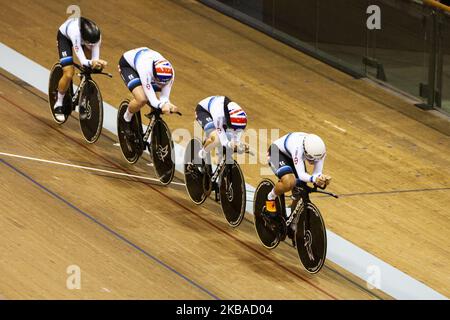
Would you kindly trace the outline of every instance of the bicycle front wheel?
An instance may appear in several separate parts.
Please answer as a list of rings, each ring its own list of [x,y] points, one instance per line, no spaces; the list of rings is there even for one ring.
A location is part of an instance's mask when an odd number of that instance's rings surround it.
[[[101,135],[103,123],[103,103],[100,91],[96,83],[92,79],[88,79],[85,83],[80,93],[80,100],[79,98],[80,110],[79,121],[81,130],[86,142],[91,143],[95,143]]]
[[[192,139],[188,144],[185,150],[184,161],[184,172],[185,184],[187,192],[190,198],[195,204],[200,205],[206,200],[209,183],[210,178],[206,170],[206,166],[204,160],[199,157],[198,153],[202,147],[202,143],[197,139]]]
[[[243,219],[245,214],[246,202],[246,192],[244,176],[238,163],[235,160],[233,164],[227,164],[221,176],[220,189],[220,200],[224,216],[230,226],[235,227],[239,226]]]
[[[165,121],[161,119],[156,119],[151,132],[150,151],[156,175],[163,185],[168,185],[173,179],[175,172],[175,156],[173,143],[170,131]]]
[[[307,272],[314,274],[319,272],[323,266],[326,258],[327,244],[327,239],[325,223],[319,210],[313,203],[308,203],[306,208],[303,209],[299,217],[296,227],[295,237],[297,250],[300,260]]]

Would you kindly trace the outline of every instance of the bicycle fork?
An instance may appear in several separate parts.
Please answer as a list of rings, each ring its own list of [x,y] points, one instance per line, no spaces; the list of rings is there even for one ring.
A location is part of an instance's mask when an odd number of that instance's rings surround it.
[[[286,217],[285,222],[287,233],[290,229],[293,233],[292,238],[291,237],[293,247],[296,247],[295,234],[297,226],[298,218],[299,220],[300,213],[303,208],[304,204],[303,198],[299,198],[297,203],[294,209],[289,216],[290,217]]]
[[[72,98],[72,103],[73,109],[77,112],[79,112],[79,105],[81,104],[79,100],[81,90],[85,84],[86,80],[84,76],[83,78],[80,74],[79,76],[81,77],[81,81],[74,94]],[[78,111],[77,109],[78,107]]]
[[[208,193],[212,192],[212,189],[214,185],[215,187],[215,200],[217,203],[220,199],[218,190],[219,186],[219,182],[218,184],[217,181],[222,174],[225,168],[225,164],[223,160],[218,166],[215,171],[213,175],[210,180]]]
[[[155,117],[150,117],[152,118],[147,117],[150,119],[150,124],[149,124],[145,133],[142,139],[142,141],[144,149],[146,148],[144,147],[149,147],[151,142],[152,141],[148,141],[151,133],[155,124]]]

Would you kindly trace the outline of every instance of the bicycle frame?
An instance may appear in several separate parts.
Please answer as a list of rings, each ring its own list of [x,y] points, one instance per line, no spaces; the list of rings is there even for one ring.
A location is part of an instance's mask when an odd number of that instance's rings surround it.
[[[105,75],[111,78],[113,78],[111,74],[89,69],[82,66],[78,64],[74,63],[74,67],[75,67],[81,72],[77,75],[81,78],[80,83],[75,92],[72,98],[72,106],[75,105],[79,98],[80,93],[84,86],[87,81],[91,79],[91,74],[98,74]]]
[[[223,159],[216,168],[216,171],[215,169],[214,173],[211,178],[211,183],[214,184],[221,175],[225,168],[226,161],[227,160]]]
[[[225,170],[227,162],[226,160],[227,160],[226,156],[224,157],[222,157],[222,159],[217,166],[214,172],[211,176],[209,182],[208,192],[211,192],[213,187],[217,182],[217,181],[222,175],[224,170]],[[223,153],[225,156],[226,152],[226,148],[224,147],[223,147]],[[218,201],[218,197],[217,192],[218,192],[216,189],[216,201]]]
[[[145,143],[147,142],[149,138],[154,126],[156,122],[156,120],[160,119],[161,117],[162,110],[153,108],[148,102],[147,104],[152,110],[150,113],[145,115],[149,120],[150,118],[150,123],[147,128],[145,133],[143,136],[143,140],[141,140]],[[176,112],[176,114],[180,116],[183,115],[179,112]]]
[[[223,147],[222,156],[221,156],[222,158],[213,174],[211,178],[211,182],[213,185],[222,174],[224,170],[227,163],[227,148],[225,147]]]
[[[300,192],[300,196],[296,200],[293,196],[293,200],[297,202],[294,210],[291,214],[288,218],[286,212],[286,207],[283,215],[287,218],[285,224],[286,222],[286,227],[288,227],[293,223],[291,222],[296,221],[297,215],[298,217],[301,212],[300,212],[300,208],[302,212],[311,201],[309,195],[312,193],[319,193],[331,196],[338,199],[338,195],[334,194],[335,193],[327,192],[322,190],[318,190],[318,187],[316,186],[312,188],[305,184],[299,187],[303,189]]]
[[[72,105],[76,105],[77,101],[78,101],[81,90],[84,86],[86,81],[86,77],[84,75],[80,74],[79,75],[81,79],[80,85],[77,88],[72,98]]]
[[[157,119],[160,116],[157,116],[155,111],[153,111],[149,114],[145,116],[150,119],[150,123],[147,128],[142,140],[144,144],[149,142],[148,141],[148,140],[152,131]]]

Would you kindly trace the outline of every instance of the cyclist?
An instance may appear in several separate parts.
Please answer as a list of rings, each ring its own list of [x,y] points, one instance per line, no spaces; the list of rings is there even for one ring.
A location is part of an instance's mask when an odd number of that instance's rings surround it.
[[[247,144],[240,142],[241,136],[247,125],[247,116],[245,112],[237,103],[232,101],[227,96],[210,96],[200,101],[196,108],[196,119],[205,132],[206,136],[203,147],[199,152],[199,157],[205,159],[207,155],[214,148],[220,145],[241,153],[244,152],[249,152],[249,148]]]
[[[266,203],[266,211],[272,215],[276,214],[275,198],[293,190],[298,183],[313,183],[322,188],[326,187],[331,181],[331,177],[322,173],[326,154],[326,147],[324,142],[318,135],[301,132],[294,132],[286,135],[273,142],[268,151],[268,161],[270,166],[279,180],[273,189],[268,195]],[[314,166],[312,175],[308,174],[306,171],[305,161]]]
[[[82,66],[98,70],[102,70],[108,63],[100,58],[101,35],[100,30],[94,22],[84,17],[79,18],[70,18],[60,26],[57,35],[57,44],[59,55],[61,65],[63,69],[63,74],[59,82],[58,87],[57,100],[54,106],[54,113],[56,118],[61,121],[64,121],[63,103],[65,94],[69,88],[71,82],[74,75],[73,56],[73,48]]]
[[[130,132],[130,124],[133,114],[137,112],[148,102],[154,108],[161,109],[165,114],[178,112],[178,108],[169,101],[170,95],[175,76],[173,66],[159,53],[146,47],[142,47],[125,52],[119,62],[119,72],[125,84],[132,93],[134,98],[129,102],[128,108],[123,117],[127,126],[125,127],[127,132]],[[160,93],[158,99],[156,92]]]

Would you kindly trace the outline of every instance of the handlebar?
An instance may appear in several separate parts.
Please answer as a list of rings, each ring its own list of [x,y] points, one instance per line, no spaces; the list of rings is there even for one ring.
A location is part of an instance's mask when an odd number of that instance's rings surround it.
[[[147,104],[151,109],[152,111],[144,116],[150,119],[153,115],[158,116],[160,116],[162,113],[162,111],[163,110],[152,107],[148,102]],[[182,116],[182,113],[178,111],[176,112],[170,112],[170,114],[177,114],[178,116]]]
[[[232,153],[244,154],[242,153],[250,154],[252,156],[256,155],[255,154],[254,152],[250,150],[250,148],[247,149],[249,150],[245,150],[240,152],[239,149],[239,145],[237,145],[233,150],[228,146],[224,146],[223,148],[224,152],[228,149],[232,151]]]
[[[316,187],[310,192],[313,193],[313,192],[318,193],[328,195],[333,197],[337,199],[338,198],[340,197],[336,194],[329,192],[317,190],[317,187]]]
[[[112,75],[112,74],[104,72],[100,70],[96,70],[89,67],[82,66],[76,63],[72,64],[80,71],[82,75],[84,74],[88,75],[93,74],[98,74],[107,76],[110,78],[114,77]]]
[[[340,197],[336,194],[330,192],[324,191],[327,188],[325,187],[321,188],[316,185],[313,187],[308,186],[306,183],[302,183],[300,186],[296,186],[296,188],[304,189],[307,193],[318,193],[328,195],[333,197],[337,199]],[[322,190],[317,190],[320,189]]]

